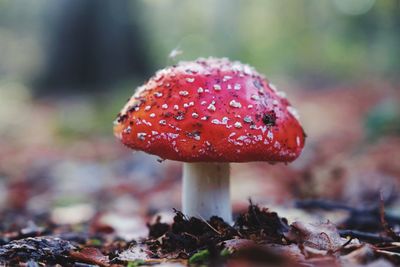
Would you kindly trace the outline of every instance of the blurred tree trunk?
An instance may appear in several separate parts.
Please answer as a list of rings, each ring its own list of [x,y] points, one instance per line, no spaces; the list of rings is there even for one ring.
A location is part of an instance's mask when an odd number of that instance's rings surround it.
[[[143,32],[140,26],[138,15],[140,12],[135,1],[129,2],[127,0],[109,1],[83,0],[59,0],[49,8],[50,21],[45,25],[47,36],[47,46],[45,50],[45,64],[36,84],[36,91],[39,95],[48,94],[88,92],[95,90],[103,90],[114,83],[119,81],[137,76],[144,76],[148,70],[149,65]]]

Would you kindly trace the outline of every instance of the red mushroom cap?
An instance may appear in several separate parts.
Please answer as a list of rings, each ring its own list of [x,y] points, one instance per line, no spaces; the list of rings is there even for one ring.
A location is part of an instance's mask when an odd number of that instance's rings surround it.
[[[207,58],[209,59],[199,59],[193,62],[181,62],[177,65],[159,71],[144,85],[139,87],[122,110],[114,123],[114,133],[127,147],[157,155],[162,158],[188,162],[246,162],[251,161],[290,162],[298,157],[304,145],[305,135],[297,117],[296,112],[282,93],[277,91],[274,86],[252,68],[239,62],[231,62],[227,59]]]

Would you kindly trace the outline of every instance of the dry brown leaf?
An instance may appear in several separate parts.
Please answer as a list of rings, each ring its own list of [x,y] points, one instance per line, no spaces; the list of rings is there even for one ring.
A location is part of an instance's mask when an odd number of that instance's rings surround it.
[[[75,260],[80,261],[87,263],[94,264],[104,267],[109,266],[109,260],[108,256],[105,256],[99,249],[90,247],[87,247],[78,252],[74,251],[70,252],[70,254],[71,258]]]
[[[337,230],[336,226],[329,222],[325,223],[303,223],[298,221],[291,224],[289,232],[284,236],[289,240],[298,244],[318,250],[324,251],[328,251],[333,252],[338,250],[342,246],[343,242]]]

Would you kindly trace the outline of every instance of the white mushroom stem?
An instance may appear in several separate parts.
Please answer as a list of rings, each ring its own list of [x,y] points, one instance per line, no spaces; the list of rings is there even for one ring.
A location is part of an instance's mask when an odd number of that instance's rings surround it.
[[[182,205],[183,213],[188,216],[201,217],[208,220],[210,217],[215,215],[220,217],[229,223],[232,223],[232,212],[230,200],[229,163],[184,163],[183,168],[183,182]]]

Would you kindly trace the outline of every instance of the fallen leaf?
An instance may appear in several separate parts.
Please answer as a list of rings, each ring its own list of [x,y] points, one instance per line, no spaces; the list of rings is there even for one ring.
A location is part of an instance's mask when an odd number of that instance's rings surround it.
[[[70,252],[70,254],[71,258],[75,260],[80,261],[87,263],[94,264],[104,267],[109,266],[109,258],[102,253],[99,249],[90,247],[86,247],[88,248],[85,248],[80,251],[74,251]]]
[[[333,252],[338,250],[342,245],[344,243],[338,232],[336,226],[329,222],[325,223],[303,223],[298,221],[291,224],[289,232],[284,236],[289,240],[296,243],[313,249],[325,251],[329,251]]]

